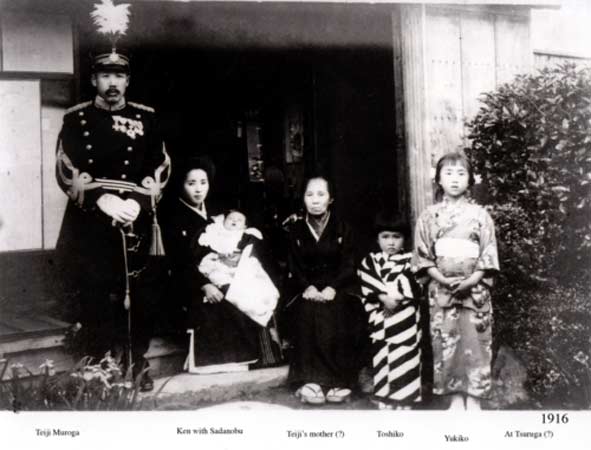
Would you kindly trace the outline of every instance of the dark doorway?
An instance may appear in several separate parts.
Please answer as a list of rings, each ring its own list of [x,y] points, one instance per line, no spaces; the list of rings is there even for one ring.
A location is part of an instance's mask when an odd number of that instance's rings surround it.
[[[276,212],[281,219],[298,209],[297,193],[304,173],[319,167],[332,176],[336,183],[340,213],[354,226],[360,237],[360,251],[364,251],[371,240],[370,227],[374,213],[384,205],[398,210],[398,181],[396,177],[394,94],[391,6],[333,4],[255,4],[148,2],[134,3],[130,32],[120,43],[131,52],[133,76],[128,98],[157,107],[161,115],[173,163],[179,165],[184,157],[195,154],[209,154],[216,164],[218,173],[213,194],[222,205],[244,207],[259,225],[268,220],[269,202],[274,201],[280,206]],[[98,44],[87,16],[80,16],[81,94],[86,99],[92,92],[86,82],[89,76],[85,55]]]

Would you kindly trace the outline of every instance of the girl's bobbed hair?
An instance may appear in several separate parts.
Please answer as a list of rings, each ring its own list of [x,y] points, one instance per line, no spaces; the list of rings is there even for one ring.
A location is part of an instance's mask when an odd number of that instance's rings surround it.
[[[386,231],[402,233],[405,238],[409,237],[411,229],[408,221],[403,215],[394,213],[393,211],[385,210],[381,210],[376,215],[374,219],[373,230],[376,236],[380,233]]]
[[[466,155],[460,152],[451,152],[442,156],[438,161],[436,166],[435,177],[435,181],[438,187],[438,191],[437,194],[439,198],[444,194],[440,185],[441,173],[442,170],[445,165],[461,165],[466,168],[468,175],[468,189],[472,188],[475,183],[474,171],[473,171],[471,162]]]

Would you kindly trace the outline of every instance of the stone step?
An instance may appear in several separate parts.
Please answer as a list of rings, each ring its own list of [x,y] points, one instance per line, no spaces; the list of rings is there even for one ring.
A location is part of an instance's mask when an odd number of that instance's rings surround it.
[[[258,369],[242,372],[223,373],[203,375],[180,373],[171,377],[161,377],[154,380],[154,390],[150,393],[142,394],[142,402],[145,407],[151,409],[193,409],[208,405],[230,401],[244,396],[254,395],[272,388],[284,385],[287,379],[288,365]]]
[[[171,376],[182,372],[185,358],[187,353],[187,349],[169,338],[163,337],[156,337],[151,340],[149,349],[145,356],[150,365],[150,375],[153,377],[162,377]]]

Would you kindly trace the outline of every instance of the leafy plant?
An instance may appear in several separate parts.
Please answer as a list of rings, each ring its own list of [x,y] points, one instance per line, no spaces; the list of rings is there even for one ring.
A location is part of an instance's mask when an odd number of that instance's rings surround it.
[[[513,348],[526,364],[528,372],[527,388],[534,405],[539,407],[586,408],[591,409],[591,300],[587,292],[580,286],[566,287],[546,284],[543,288],[523,288],[516,286],[499,286],[496,293],[495,332],[497,343],[506,342]]]
[[[139,381],[143,371],[132,383],[130,369],[124,377],[121,368],[108,353],[98,364],[92,364],[89,357],[82,358],[74,368],[61,374],[55,374],[52,361],[48,360],[40,366],[40,373],[36,376],[21,364],[10,364],[7,360],[0,361],[0,381],[7,370],[11,375],[9,379],[0,382],[0,409],[25,410],[130,410],[138,408]]]
[[[565,276],[591,263],[591,139],[591,70],[570,63],[559,67],[545,68],[535,74],[518,76],[513,82],[501,86],[494,92],[484,94],[480,111],[469,124],[471,147],[467,149],[494,202],[491,210],[504,246],[504,261],[516,277],[536,281]]]
[[[495,222],[502,267],[497,286],[495,298],[497,338],[513,346],[528,364],[528,389],[540,406],[558,406],[591,408],[591,340],[591,302],[589,294],[591,269],[591,70],[568,63],[560,66],[544,68],[536,73],[518,76],[512,81],[482,96],[482,105],[476,117],[468,123],[471,146],[465,149],[487,189],[490,201],[487,207]]]

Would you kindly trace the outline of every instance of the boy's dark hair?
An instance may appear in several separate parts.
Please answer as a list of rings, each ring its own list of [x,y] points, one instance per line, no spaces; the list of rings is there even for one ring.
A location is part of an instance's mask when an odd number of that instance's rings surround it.
[[[382,210],[376,214],[374,222],[374,231],[375,235],[385,231],[399,232],[403,234],[405,238],[408,238],[410,234],[410,225],[403,215],[394,213],[393,211]]]

